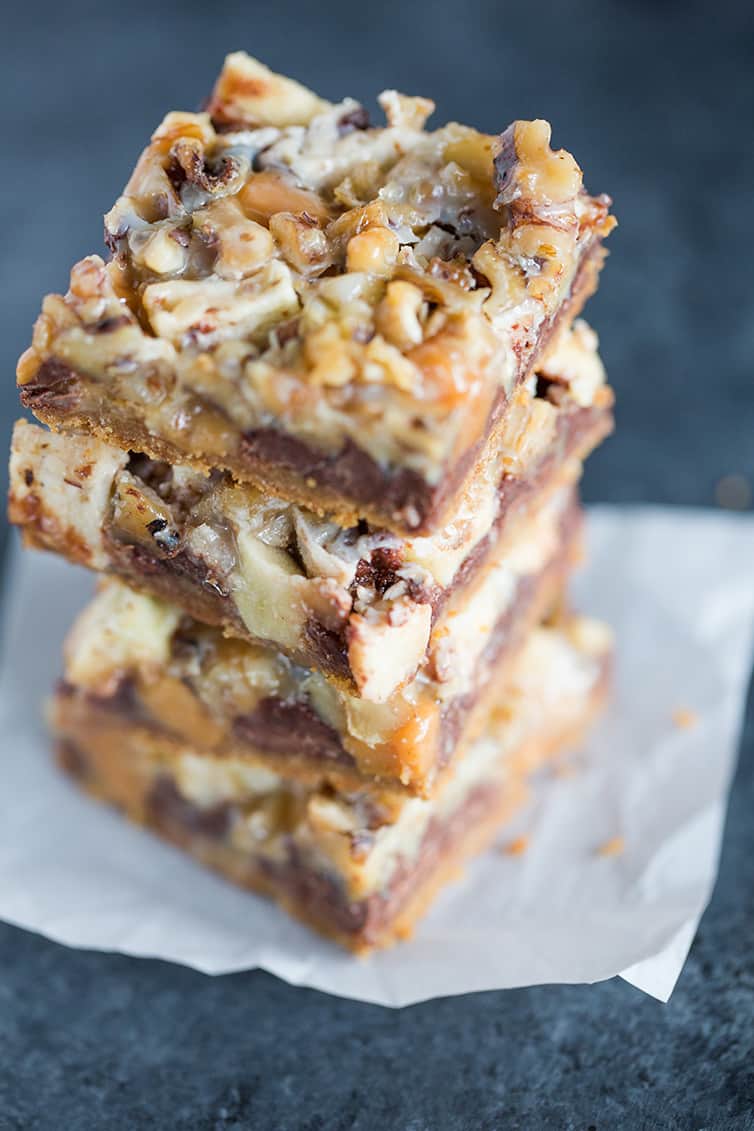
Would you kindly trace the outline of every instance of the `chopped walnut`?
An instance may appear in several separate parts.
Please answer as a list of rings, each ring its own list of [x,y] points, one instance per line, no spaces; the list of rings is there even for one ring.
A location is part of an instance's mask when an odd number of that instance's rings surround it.
[[[410,393],[418,383],[419,372],[415,364],[396,347],[377,334],[368,344],[364,352],[364,380],[390,384],[399,389]]]
[[[112,499],[112,518],[120,536],[146,546],[152,551],[173,554],[179,547],[179,538],[175,529],[175,522],[170,506],[150,488],[127,471],[123,471],[114,481]]]
[[[545,120],[519,121],[506,130],[501,138],[499,151],[494,161],[498,191],[495,203],[498,207],[505,205],[517,214],[534,216],[543,219],[553,219],[557,214],[557,206],[566,205],[573,201],[582,188],[581,170],[571,155],[564,150],[554,151],[550,148],[551,127]]]
[[[388,284],[385,295],[376,310],[376,325],[379,332],[394,346],[401,350],[407,350],[421,342],[423,338],[421,318],[424,306],[424,298],[421,290],[409,281],[395,280]]]
[[[393,90],[389,90],[382,93],[378,99],[380,105],[386,115],[390,126],[415,130],[421,130],[429,116],[434,112],[435,104],[432,100],[421,97],[408,97]]]
[[[148,237],[140,251],[134,253],[134,258],[144,264],[147,269],[159,275],[177,274],[184,268],[187,258],[185,249],[173,238],[168,230],[160,227],[155,233]]]
[[[170,151],[172,163],[167,173],[179,188],[180,196],[184,196],[183,185],[196,189],[197,199],[204,197],[218,197],[235,194],[243,186],[250,171],[250,163],[247,157],[234,155],[220,155],[214,159],[208,158],[201,140],[193,138],[181,138],[175,142]]]
[[[241,51],[228,56],[222,73],[208,105],[208,113],[217,124],[239,128],[264,125],[283,127],[308,124],[315,115],[328,108],[329,104],[295,81],[274,73],[261,63]]]
[[[335,387],[345,386],[355,377],[357,369],[353,355],[354,351],[353,345],[345,339],[335,325],[329,322],[308,337],[306,344],[306,353],[311,365],[309,377],[312,383]]]
[[[205,147],[211,146],[214,136],[214,130],[208,114],[204,113],[198,114],[172,111],[168,113],[152,136],[150,148],[154,147],[164,155],[169,154],[174,144],[185,139],[193,139]],[[126,188],[126,194],[130,193],[135,184],[130,180]]]
[[[509,474],[519,475],[524,467],[534,465],[538,458],[542,458],[554,439],[557,413],[555,407],[548,402],[534,396],[525,388],[519,388],[512,399],[501,436],[501,447],[505,454],[505,464]]]
[[[216,247],[217,253],[214,268],[217,275],[224,279],[241,279],[252,274],[268,263],[275,253],[275,242],[269,231],[257,222],[246,217],[236,200],[223,199],[211,203],[206,207],[194,213],[192,218],[194,229],[203,236],[207,243]]]
[[[270,230],[282,255],[290,265],[304,277],[319,274],[326,270],[333,262],[330,246],[326,234],[317,225],[316,221],[306,213],[298,215],[285,212],[280,212],[270,217]]]
[[[370,227],[355,235],[348,241],[346,257],[346,269],[350,272],[373,274],[381,276],[390,276],[396,264],[400,244],[394,232],[385,227]]]
[[[268,223],[274,215],[281,212],[307,216],[319,223],[325,223],[332,218],[330,211],[325,202],[315,193],[297,186],[281,173],[268,170],[263,170],[250,178],[238,194],[240,205],[249,217],[263,223]]]
[[[266,268],[240,283],[220,279],[178,280],[146,286],[143,297],[144,307],[156,332],[180,347],[194,341],[209,342],[233,335],[250,335],[284,317],[290,317],[298,308],[298,298],[293,288],[288,270],[282,263],[275,261]]]
[[[349,173],[333,190],[333,198],[336,203],[346,209],[358,208],[364,204],[374,192],[375,185],[380,184],[381,172],[379,162],[369,159],[353,169]]]
[[[470,128],[457,127],[459,135],[450,141],[445,150],[445,159],[449,162],[454,162],[469,172],[491,203],[494,193],[494,156],[497,139],[489,135],[482,134]]]

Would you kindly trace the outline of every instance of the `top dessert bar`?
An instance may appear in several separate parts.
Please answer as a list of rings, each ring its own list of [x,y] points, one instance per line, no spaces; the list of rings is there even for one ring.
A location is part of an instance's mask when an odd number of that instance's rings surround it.
[[[348,524],[360,517],[400,533],[430,532],[446,521],[486,445],[495,444],[514,391],[542,360],[555,329],[568,325],[595,287],[603,255],[601,241],[614,225],[607,197],[587,195],[578,164],[565,150],[552,151],[548,123],[517,121],[497,138],[455,123],[425,130],[433,102],[388,91],[379,96],[388,124],[372,127],[363,108],[351,98],[334,105],[241,53],[229,56],[204,113],[170,113],[160,125],[104,225],[111,261],[89,256],[73,268],[67,296],[48,296],[17,374],[23,403],[51,427],[90,431],[122,448],[206,470],[214,468]]]

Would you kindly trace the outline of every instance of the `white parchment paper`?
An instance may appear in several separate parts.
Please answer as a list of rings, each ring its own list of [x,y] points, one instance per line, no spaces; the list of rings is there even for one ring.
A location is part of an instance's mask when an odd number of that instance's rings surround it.
[[[616,686],[611,710],[585,749],[572,759],[574,774],[542,776],[532,804],[501,837],[501,846],[520,833],[528,848],[517,857],[495,849],[469,867],[464,881],[445,890],[411,942],[361,961],[316,938],[262,899],[235,889],[105,808],[85,798],[53,769],[40,704],[59,671],[62,636],[92,588],[92,578],[46,555],[18,554],[11,560],[0,687],[0,917],[71,946],[159,957],[215,974],[259,966],[290,982],[393,1007],[442,995],[551,982],[591,983],[618,974],[650,994],[668,1000],[714,884],[724,815],[748,678],[754,626],[754,520],[712,512],[643,507],[599,508],[589,512],[589,563],[577,581],[577,604],[613,623],[618,639]],[[682,729],[672,717],[677,709],[695,712],[696,725]],[[601,856],[599,849],[614,838],[623,838],[622,852]]]

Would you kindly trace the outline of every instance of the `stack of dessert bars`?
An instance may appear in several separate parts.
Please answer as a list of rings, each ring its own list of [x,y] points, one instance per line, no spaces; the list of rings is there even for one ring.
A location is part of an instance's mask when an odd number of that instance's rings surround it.
[[[455,123],[427,130],[432,101],[387,91],[378,98],[387,123],[376,127],[353,99],[334,105],[243,54],[229,56],[204,112],[167,114],[105,223],[109,260],[90,255],[72,269],[68,294],[48,296],[17,372],[21,401],[46,427],[19,420],[12,442],[10,513],[27,541],[108,576],[71,631],[50,713],[60,763],[81,785],[241,885],[270,895],[291,913],[355,951],[364,951],[403,936],[462,861],[488,844],[523,799],[532,769],[580,737],[605,695],[611,638],[605,626],[570,613],[563,593],[579,551],[581,519],[577,488],[583,460],[612,428],[611,399],[592,330],[577,317],[596,285],[612,220],[607,197],[588,195],[571,154],[551,149],[548,123],[517,121],[495,137]]]

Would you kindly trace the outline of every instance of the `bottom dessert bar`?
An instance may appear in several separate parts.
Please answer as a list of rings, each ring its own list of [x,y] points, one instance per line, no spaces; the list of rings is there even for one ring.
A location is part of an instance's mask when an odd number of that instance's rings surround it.
[[[129,710],[103,704],[67,686],[55,696],[50,713],[61,766],[84,787],[241,886],[269,896],[298,919],[355,952],[365,952],[408,935],[439,889],[456,876],[462,862],[483,849],[527,796],[526,778],[542,761],[579,741],[606,694],[610,651],[609,631],[601,624],[581,618],[571,618],[555,627],[536,628],[519,654],[512,677],[484,732],[458,761],[432,800],[397,795],[373,785],[348,793],[328,787],[312,788],[239,758],[204,755],[177,738],[142,725]]]

